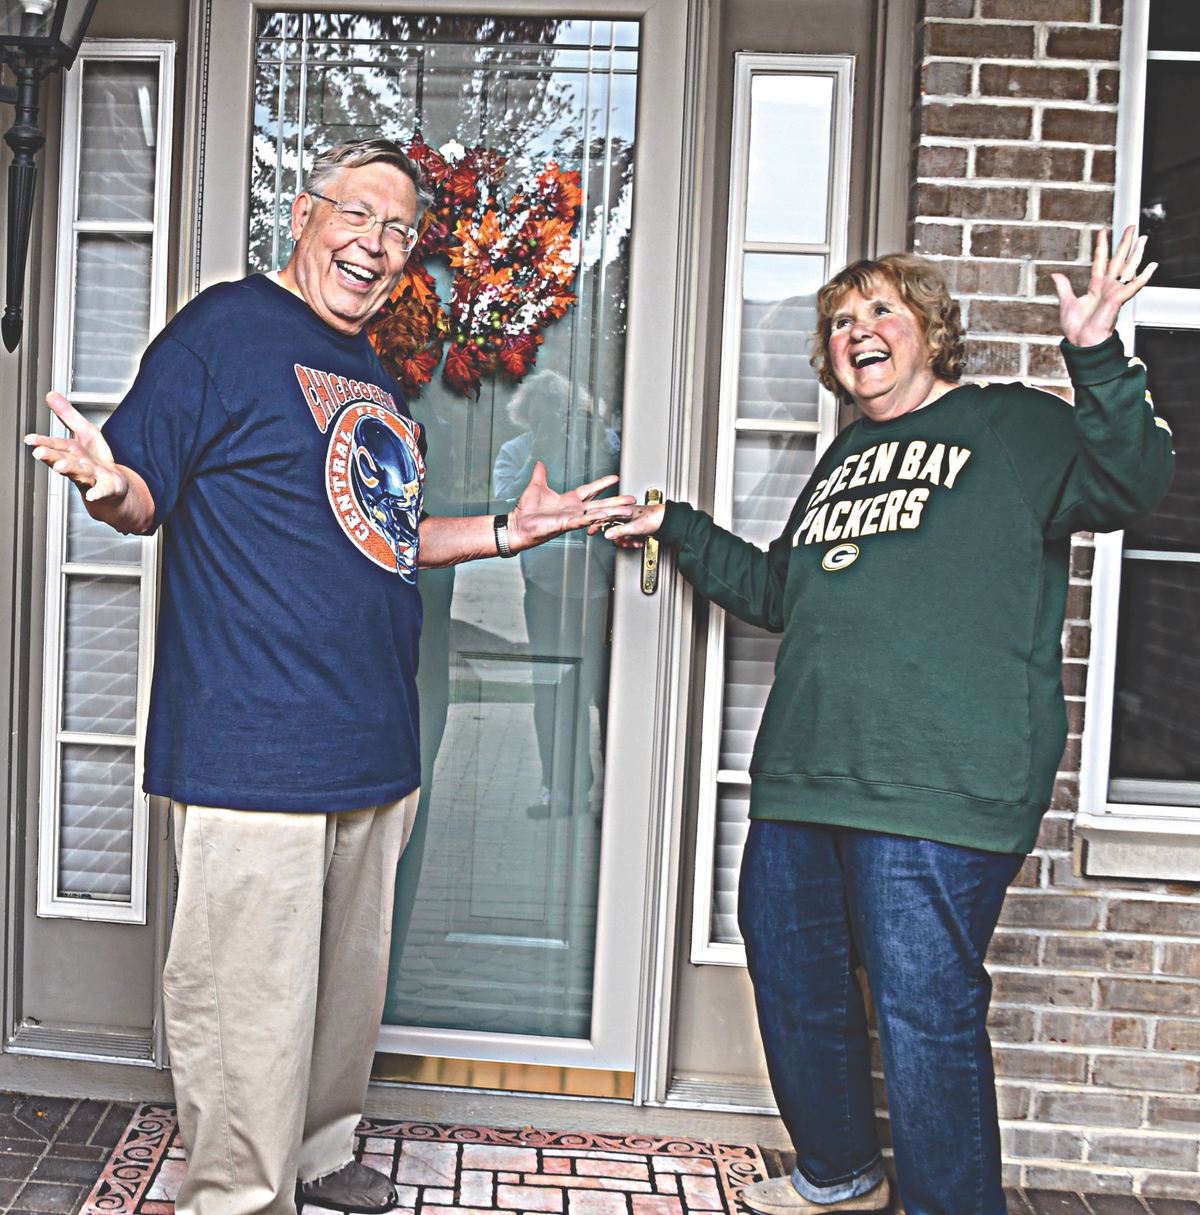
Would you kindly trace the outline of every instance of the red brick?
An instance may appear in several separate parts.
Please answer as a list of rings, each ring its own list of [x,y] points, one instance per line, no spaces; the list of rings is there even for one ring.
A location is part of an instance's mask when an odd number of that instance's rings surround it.
[[[1020,374],[1020,343],[1014,342],[982,341],[970,338],[965,343],[967,362],[965,372],[966,378],[1015,377]]]
[[[1119,26],[1123,23],[1123,0],[1101,0],[1100,13],[1100,24]]]
[[[1186,1014],[1195,1011],[1200,990],[1193,986],[1163,980],[1109,979],[1100,979],[1100,1001],[1103,1008],[1133,1012]]]
[[[1083,151],[1078,149],[1033,147],[1028,145],[983,145],[976,150],[975,175],[984,178],[1007,178],[1035,181],[1082,181],[1085,160]]]
[[[926,23],[924,55],[964,58],[1005,58],[1028,59],[1033,57],[1035,46],[1034,29],[1028,26]]]
[[[997,1076],[1071,1083],[1083,1083],[1087,1074],[1087,1056],[1081,1053],[999,1046],[993,1051]]]
[[[1127,1090],[1190,1093],[1200,1092],[1200,1063],[1178,1058],[1157,1058],[1142,1052],[1129,1055],[1097,1055],[1093,1072],[1093,1083],[1100,1086]]]
[[[1072,662],[1063,663],[1063,676],[1065,696],[1086,696],[1087,674],[1087,668],[1085,664]]]
[[[972,229],[970,252],[972,256],[1006,258],[1032,258],[1040,260],[1071,260],[1078,257],[1080,249],[1080,230],[1046,225],[1032,225],[1028,226],[977,224]]]
[[[1072,109],[1064,108],[1047,108],[1043,113],[1041,137],[1044,141],[1089,144],[1110,146],[1115,143],[1116,113],[1085,108]]]
[[[1071,577],[1084,578],[1090,578],[1094,562],[1095,550],[1093,545],[1080,543],[1076,540],[1072,545],[1071,553],[1070,572]]]
[[[1091,273],[1090,264],[1052,262],[1035,265],[1035,276],[1034,295],[1056,297],[1056,289],[1051,276],[1056,273],[1064,274],[1068,278],[1073,289],[1078,296],[1086,293]]]
[[[925,19],[944,18],[969,18],[974,16],[974,0],[926,0],[925,7]]]
[[[972,69],[967,63],[936,61],[926,64],[923,70],[922,91],[927,96],[970,96],[972,89]]]
[[[1140,1174],[1139,1191],[1149,1199],[1148,1204],[1155,1215],[1195,1215],[1188,1207],[1196,1207],[1197,1184],[1195,1172],[1161,1172],[1150,1170]],[[1182,1205],[1169,1205],[1159,1199],[1184,1199]]]
[[[1117,104],[1119,97],[1120,73],[1115,70],[1102,70],[1097,73],[1097,91],[1095,100],[1101,104]]]
[[[1145,1020],[1139,1017],[1102,1015],[1054,1011],[1043,1011],[1040,1021],[1038,1040],[1078,1046],[1096,1046],[1146,1048],[1149,1039]]]
[[[1082,1008],[1090,1007],[1092,998],[1092,980],[1081,976],[1058,975],[1040,971],[1000,971],[992,976],[994,988],[993,1000],[997,1003]]]
[[[979,14],[980,18],[1016,21],[1036,21],[1089,22],[1091,18],[1091,0],[982,0]]]
[[[1037,848],[1047,851],[1068,851],[1071,844],[1070,828],[1071,824],[1070,820],[1052,812],[1065,810],[1074,812],[1077,795],[1077,781],[1073,778],[1060,778],[1056,783],[1050,812],[1042,821]],[[1068,804],[1059,806],[1060,798]],[[1058,786],[1062,786],[1061,795]]]
[[[1075,1166],[1040,1165],[1030,1162],[1023,1169],[1024,1193],[1036,1207],[1039,1215],[1058,1210],[1070,1215],[1084,1211],[1082,1202],[1076,1198],[1077,1206],[1068,1202],[1075,1192],[1083,1191],[1089,1195],[1132,1194],[1133,1174]],[[1071,1191],[1071,1195],[1063,1195],[1058,1191]],[[1108,1208],[1097,1208],[1105,1211],[1107,1215]]]
[[[967,149],[956,146],[932,145],[921,145],[918,154],[918,176],[923,177],[966,177],[968,158]]]
[[[1040,218],[1044,220],[1105,224],[1109,223],[1112,217],[1113,197],[1110,190],[1078,190],[1043,188],[1040,194]]]
[[[1069,587],[1065,614],[1068,619],[1086,619],[1090,618],[1091,596],[1091,586],[1082,584],[1074,584]]]
[[[1111,29],[1067,27],[1063,28],[1051,27],[1047,34],[1046,59],[1072,59],[1097,60],[1115,62],[1119,60],[1120,46],[1120,30]]]
[[[1022,1120],[1028,1116],[1031,1088],[1023,1085],[1001,1083],[996,1086],[999,1116],[1003,1120]]]
[[[1127,940],[1096,935],[1088,936],[1063,935],[1050,938],[1046,943],[1045,964],[1054,969],[1121,972],[1150,973],[1152,969],[1153,949],[1150,941]]]
[[[1079,625],[1068,625],[1065,631],[1066,639],[1064,647],[1064,653],[1067,657],[1076,658],[1085,658],[1089,656],[1090,648],[1090,627]]]
[[[1071,68],[1029,67],[985,63],[980,67],[979,90],[981,96],[1012,98],[1032,98],[1086,101],[1089,94],[1089,78],[1087,70]]]
[[[1175,1020],[1163,1019],[1158,1022],[1155,1038],[1155,1049],[1161,1051],[1181,1051],[1187,1053],[1200,1054],[1200,1021],[1190,1020]]]
[[[1080,740],[1069,736],[1062,757],[1060,758],[1058,771],[1077,773],[1080,767]]]
[[[914,249],[927,256],[956,256],[962,253],[962,227],[957,224],[932,224],[919,222],[914,225]]]
[[[944,263],[941,267],[945,273],[952,292],[955,296],[976,294],[1013,295],[1019,293],[1021,282],[1021,263],[986,259],[982,260],[957,260]]]
[[[1033,966],[1037,964],[1039,938],[1033,934],[1007,932],[999,929],[993,936],[987,951],[987,960],[990,965],[1001,966]]]
[[[1018,335],[1053,334],[1059,332],[1059,318],[1057,306],[1020,301],[977,300],[973,304],[971,310],[971,327],[975,332],[990,333],[1002,333]]]
[[[921,111],[924,133],[931,136],[977,138],[1018,139],[1028,138],[1032,130],[1032,110],[1024,106],[992,106],[969,103],[952,104],[932,103],[924,106]]]
[[[1033,1117],[1040,1121],[1090,1126],[1108,1126],[1137,1127],[1141,1121],[1141,1098],[1130,1095],[1069,1090],[1039,1092],[1034,1096]]]
[[[1002,1128],[1002,1151],[1007,1158],[1070,1161],[1082,1161],[1085,1139],[1081,1131],[1023,1125],[1024,1126]]]
[[[1163,974],[1195,978],[1200,978],[1200,945],[1169,942],[1165,945],[1162,967]],[[1192,989],[1195,999],[1195,1012],[1200,1014],[1200,989]]]
[[[1016,877],[1010,885],[1019,889],[1037,889],[1040,884],[1041,858],[1035,855],[1026,856]]]
[[[1161,1129],[1200,1132],[1200,1102],[1179,1097],[1153,1097],[1149,1100],[1146,1121],[1150,1126]]]
[[[993,1041],[1025,1043],[1033,1042],[1034,1026],[1034,1016],[1031,1010],[1008,1007],[996,1007],[991,1010],[988,1021],[988,1029]]]
[[[1096,150],[1093,154],[1091,180],[1098,183],[1110,184],[1115,182],[1115,152],[1111,150]]]
[[[967,219],[1026,219],[1029,213],[1029,190],[1022,187],[979,187],[922,183],[918,187],[917,214],[924,216],[938,216]]]
[[[1032,342],[1029,347],[1029,375],[1033,380],[1056,379],[1065,379],[1067,373],[1058,346]]]
[[[1200,935],[1200,902],[1192,903],[1154,901],[1148,900],[1119,899],[1110,902],[1107,926],[1110,930],[1124,932],[1142,932],[1164,935]]]
[[[1198,1140],[1143,1135],[1131,1136],[1112,1134],[1099,1134],[1089,1137],[1089,1162],[1143,1168],[1156,1166],[1163,1169],[1195,1171],[1199,1145]]]
[[[1091,929],[1099,927],[1102,905],[1100,900],[1062,893],[1044,892],[1025,894],[1010,892],[1002,910],[1000,922],[1011,927]]]

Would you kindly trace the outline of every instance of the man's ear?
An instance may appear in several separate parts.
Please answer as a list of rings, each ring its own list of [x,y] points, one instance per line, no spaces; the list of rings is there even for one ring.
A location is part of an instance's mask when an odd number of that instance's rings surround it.
[[[299,239],[311,213],[314,201],[307,192],[301,192],[293,202],[291,210],[291,234],[294,241]]]

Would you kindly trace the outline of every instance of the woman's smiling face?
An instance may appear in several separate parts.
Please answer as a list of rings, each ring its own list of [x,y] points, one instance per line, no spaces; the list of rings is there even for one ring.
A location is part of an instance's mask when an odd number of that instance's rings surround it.
[[[922,321],[903,301],[897,288],[886,278],[877,278],[866,297],[854,288],[846,293],[832,316],[829,345],[833,375],[865,415],[875,421],[883,421],[913,410],[925,402],[938,380],[932,367],[932,356]]]

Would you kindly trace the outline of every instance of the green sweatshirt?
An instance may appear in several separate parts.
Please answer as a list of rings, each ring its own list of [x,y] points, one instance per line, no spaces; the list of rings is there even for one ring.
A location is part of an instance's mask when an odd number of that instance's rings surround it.
[[[1019,384],[963,384],[926,407],[882,424],[862,418],[841,432],[819,460],[782,533],[766,552],[721,528],[686,504],[669,502],[658,538],[678,550],[678,569],[704,594],[740,619],[783,635],[751,765],[751,817],[842,825],[1001,852],[1029,852],[1050,799],[1067,732],[1060,652],[1072,532],[1125,528],[1158,505],[1174,473],[1170,430],[1153,412],[1140,360],[1127,360],[1116,337],[1092,348],[1061,344],[1075,392],[1075,404]]]

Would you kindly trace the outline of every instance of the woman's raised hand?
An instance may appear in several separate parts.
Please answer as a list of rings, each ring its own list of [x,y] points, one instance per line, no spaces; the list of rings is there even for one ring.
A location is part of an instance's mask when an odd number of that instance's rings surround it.
[[[1067,341],[1076,346],[1094,346],[1104,341],[1114,332],[1120,307],[1139,292],[1157,268],[1158,263],[1152,262],[1139,274],[1137,270],[1142,258],[1147,238],[1143,236],[1135,238],[1135,228],[1131,226],[1126,229],[1111,258],[1108,254],[1108,232],[1102,228],[1097,234],[1090,281],[1085,295],[1077,297],[1067,277],[1059,272],[1052,275],[1059,299],[1061,329]]]

